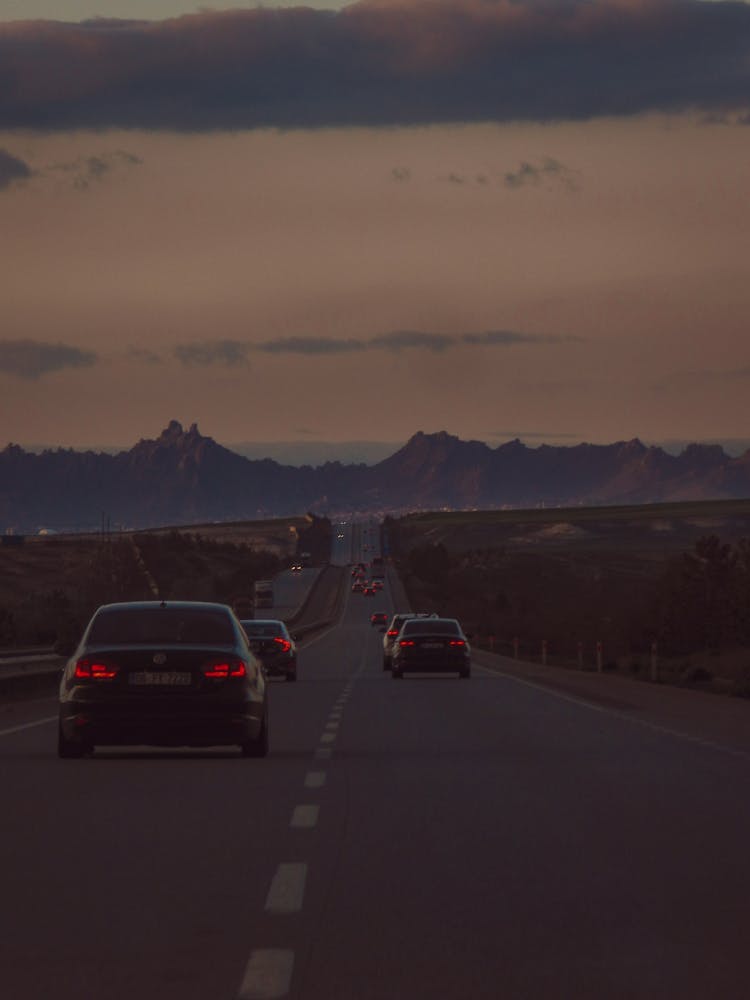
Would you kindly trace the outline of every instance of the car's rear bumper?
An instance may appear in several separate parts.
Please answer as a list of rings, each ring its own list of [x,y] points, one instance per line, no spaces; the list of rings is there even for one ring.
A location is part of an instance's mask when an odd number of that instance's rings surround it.
[[[262,662],[264,671],[266,675],[271,677],[276,676],[281,676],[296,675],[297,667],[296,660],[263,660]]]
[[[101,704],[71,702],[60,707],[60,725],[66,740],[88,745],[204,746],[241,744],[258,738],[265,709],[262,703],[256,702],[207,709],[203,705],[187,708],[181,706],[179,712],[167,705]]]
[[[391,657],[392,669],[403,673],[412,672],[436,673],[445,672],[463,673],[470,669],[470,659],[466,657],[455,658],[457,657],[403,656]]]

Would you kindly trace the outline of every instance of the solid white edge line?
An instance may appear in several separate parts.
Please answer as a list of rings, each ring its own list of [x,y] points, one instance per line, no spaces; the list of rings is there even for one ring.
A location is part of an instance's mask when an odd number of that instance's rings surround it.
[[[294,963],[294,952],[289,949],[269,949],[254,949],[250,955],[242,982],[236,1000],[278,1000],[289,995]]]
[[[311,829],[317,826],[320,810],[319,805],[315,804],[297,805],[293,811],[290,827],[296,829]]]
[[[299,912],[302,908],[307,870],[307,863],[280,863],[273,879],[266,899],[265,910],[270,913],[280,915]]]
[[[19,725],[5,729],[0,730],[0,736],[12,735],[12,734],[40,726],[49,724],[58,721],[58,716],[54,716],[28,723]]]
[[[597,705],[581,698],[563,694],[542,684],[523,679],[499,670],[494,670],[474,663],[473,668],[493,676],[498,676],[536,690],[556,698],[596,712],[614,717],[657,733],[666,735],[710,749],[745,759],[750,759],[750,752],[738,749],[656,723],[604,706]]]

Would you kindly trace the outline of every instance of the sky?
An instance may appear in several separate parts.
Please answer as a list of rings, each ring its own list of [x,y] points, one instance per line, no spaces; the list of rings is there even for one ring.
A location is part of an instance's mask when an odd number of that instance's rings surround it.
[[[157,434],[174,418],[228,445],[234,442],[402,442],[417,431],[444,431],[496,445],[517,436],[529,444],[747,440],[750,379],[750,6],[716,0],[370,0],[325,8],[232,4],[197,7],[174,0],[0,0],[0,446],[126,447]]]

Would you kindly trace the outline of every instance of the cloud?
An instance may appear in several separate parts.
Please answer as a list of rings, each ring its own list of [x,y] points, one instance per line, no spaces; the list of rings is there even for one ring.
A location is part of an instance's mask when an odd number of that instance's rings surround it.
[[[0,61],[3,77],[0,105],[0,129],[29,128],[44,130],[105,127],[204,130],[269,127],[362,126],[490,121],[558,121],[656,111],[747,112],[750,102],[750,6],[741,3],[682,0],[364,0],[336,11],[302,7],[205,11],[162,21],[94,20],[79,22],[17,21],[0,24]]]
[[[23,161],[4,150],[0,149],[0,191],[6,188],[17,181],[22,181],[31,177],[33,173],[29,166]]]
[[[231,367],[248,364],[247,356],[250,346],[247,342],[226,339],[224,340],[195,342],[176,346],[174,352],[177,359],[183,364],[189,366],[195,365],[204,366],[215,364],[221,364]]]
[[[137,155],[121,150],[117,150],[113,152],[81,157],[73,161],[56,163],[50,165],[42,172],[46,174],[62,174],[71,176],[73,185],[77,190],[82,191],[88,190],[92,183],[101,181],[113,171],[122,166],[132,166],[141,165],[143,161]]]
[[[95,364],[98,359],[94,352],[86,351],[60,343],[55,344],[27,339],[0,340],[0,372],[10,375],[32,380],[47,374],[69,368],[89,367]]]
[[[504,182],[506,186],[515,189],[529,184],[538,185],[541,181],[551,179],[559,182],[570,188],[575,188],[572,172],[558,161],[548,157],[543,160],[541,164],[537,166],[528,162],[522,162],[517,171],[505,173]]]
[[[444,334],[414,331],[396,331],[385,334],[378,335],[369,339],[366,344],[369,349],[383,349],[396,352],[406,349],[426,349],[433,352],[441,352],[457,344],[457,338],[453,336]]]
[[[153,365],[162,364],[164,359],[158,354],[148,349],[132,347],[127,352],[127,358],[133,361]]]
[[[427,350],[436,353],[459,347],[510,347],[520,345],[556,344],[572,342],[580,342],[582,338],[570,336],[528,334],[502,330],[473,333],[448,334],[409,330],[403,331],[394,331],[364,339],[343,339],[301,336],[280,338],[257,343],[243,342],[243,349],[272,354],[324,355],[348,354],[369,351]],[[199,345],[201,350],[205,350],[209,345]]]
[[[259,343],[255,345],[256,349],[265,353],[282,354],[325,355],[358,352],[366,349],[366,343],[353,339],[343,340],[321,337],[286,337]]]

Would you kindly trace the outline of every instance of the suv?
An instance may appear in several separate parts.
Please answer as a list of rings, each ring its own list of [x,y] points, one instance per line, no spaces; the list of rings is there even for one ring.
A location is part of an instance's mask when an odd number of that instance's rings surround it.
[[[383,642],[383,671],[391,670],[392,666],[392,655],[393,645],[405,621],[416,618],[433,618],[437,617],[436,613],[419,612],[415,613],[399,613],[394,615],[384,635]]]

